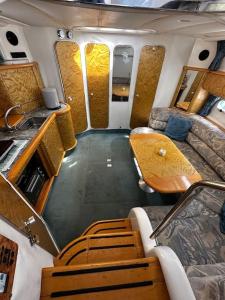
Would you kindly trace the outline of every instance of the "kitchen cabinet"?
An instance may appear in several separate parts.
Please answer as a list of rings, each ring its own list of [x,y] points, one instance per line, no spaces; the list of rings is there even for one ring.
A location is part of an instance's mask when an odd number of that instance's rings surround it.
[[[57,176],[65,153],[63,145],[57,124],[55,117],[49,125],[42,138],[41,142],[39,146],[39,150],[43,155],[46,161],[46,163],[49,167],[52,176]]]

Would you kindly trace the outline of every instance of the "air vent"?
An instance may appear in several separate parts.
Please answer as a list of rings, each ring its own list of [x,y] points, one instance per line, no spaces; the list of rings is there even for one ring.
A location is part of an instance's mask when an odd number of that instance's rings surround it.
[[[12,58],[27,58],[27,56],[25,52],[10,52]]]

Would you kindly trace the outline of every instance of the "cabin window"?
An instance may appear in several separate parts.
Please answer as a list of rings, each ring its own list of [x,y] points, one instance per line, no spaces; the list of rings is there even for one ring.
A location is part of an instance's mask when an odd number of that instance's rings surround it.
[[[208,116],[209,119],[216,123],[224,128],[225,128],[225,116],[224,118],[225,110],[225,100],[220,100],[222,101],[217,102],[213,107],[209,115]]]
[[[225,100],[223,100],[219,101],[219,103],[217,105],[217,109],[221,112],[225,113]]]

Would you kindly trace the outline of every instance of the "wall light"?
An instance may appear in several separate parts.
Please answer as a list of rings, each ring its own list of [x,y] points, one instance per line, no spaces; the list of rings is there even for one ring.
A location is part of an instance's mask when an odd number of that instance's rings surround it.
[[[147,29],[141,30],[129,29],[115,28],[97,27],[74,27],[73,29],[76,31],[97,32],[116,33],[120,33],[135,34],[153,34],[157,33],[157,31],[153,29]]]

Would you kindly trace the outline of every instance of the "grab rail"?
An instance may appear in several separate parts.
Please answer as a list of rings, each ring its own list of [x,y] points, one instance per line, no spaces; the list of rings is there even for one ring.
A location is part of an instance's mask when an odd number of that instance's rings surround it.
[[[157,237],[167,226],[170,222],[192,199],[193,194],[197,194],[205,187],[213,188],[213,189],[225,191],[225,183],[221,182],[201,181],[199,181],[190,186],[188,190],[181,196],[179,200],[164,218],[162,221],[156,228],[150,236],[150,239],[153,239]]]

